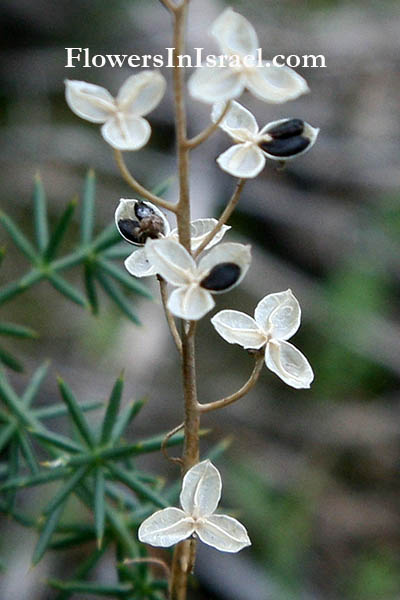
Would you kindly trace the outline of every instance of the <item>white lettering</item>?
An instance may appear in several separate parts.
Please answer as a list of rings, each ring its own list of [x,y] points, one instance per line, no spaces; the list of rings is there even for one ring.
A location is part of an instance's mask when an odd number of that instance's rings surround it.
[[[74,68],[77,66],[71,63],[74,60],[80,61],[80,55],[82,51],[82,48],[74,48],[70,47],[72,48],[65,48],[67,51],[67,64],[64,66],[67,68]],[[79,51],[78,55],[74,56],[73,53],[74,49]]]

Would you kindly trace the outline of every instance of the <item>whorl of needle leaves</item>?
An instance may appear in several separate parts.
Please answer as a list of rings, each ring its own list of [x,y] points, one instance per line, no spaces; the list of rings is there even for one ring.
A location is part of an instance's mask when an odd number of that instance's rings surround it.
[[[141,559],[146,556],[146,548],[137,541],[137,527],[157,508],[163,508],[177,502],[180,486],[179,480],[167,488],[161,479],[136,468],[135,459],[144,454],[159,451],[166,433],[134,442],[128,442],[125,432],[144,405],[144,400],[133,401],[122,406],[123,376],[118,377],[107,400],[104,417],[98,427],[93,427],[84,414],[103,406],[102,402],[79,402],[68,385],[59,377],[58,386],[63,402],[37,406],[38,395],[48,370],[48,363],[44,363],[35,372],[22,394],[18,394],[11,385],[4,371],[0,369],[0,456],[5,461],[0,463],[0,512],[12,518],[17,524],[37,530],[39,536],[32,556],[32,565],[37,565],[47,550],[68,551],[87,545],[87,555],[74,574],[74,579],[67,582],[53,579],[47,581],[50,586],[59,590],[58,600],[65,600],[75,593],[93,594],[97,596],[131,598],[133,593],[144,600],[163,600],[167,582],[154,578],[146,563],[122,564],[125,558]],[[56,487],[46,488],[46,502],[39,517],[22,512],[16,505],[17,495],[26,489],[56,483]],[[106,551],[113,545],[116,552],[117,584],[109,585],[87,581],[91,572]],[[72,426],[73,435],[68,437],[48,427],[48,421],[65,417]],[[70,522],[66,504],[73,496],[87,511],[75,510],[73,514],[81,517]],[[214,461],[226,448],[229,442],[224,440],[207,454]],[[183,442],[182,431],[168,439],[167,446],[173,446]]]
[[[132,302],[128,295],[131,293],[150,298],[150,294],[145,286],[113,263],[114,259],[126,258],[130,252],[129,246],[123,242],[113,222],[102,231],[94,236],[95,216],[95,176],[93,171],[89,171],[85,179],[79,218],[80,232],[79,239],[74,239],[72,223],[78,202],[76,197],[69,202],[52,231],[50,231],[45,192],[40,177],[35,177],[33,197],[33,218],[34,228],[32,241],[6,213],[0,210],[0,222],[17,248],[22,252],[31,264],[30,270],[17,280],[0,287],[0,306],[21,294],[39,282],[46,280],[61,294],[78,305],[90,308],[94,315],[100,310],[97,283],[123,314],[136,324],[140,322],[132,307]],[[6,322],[0,322],[0,335],[27,338],[37,337],[36,332],[29,328]],[[81,268],[86,296],[65,278],[64,273],[75,266]],[[22,370],[22,364],[11,354],[0,346],[0,362],[17,371]],[[63,256],[58,255],[63,242],[71,250]],[[159,195],[164,194],[168,184],[162,184],[154,191]],[[5,253],[3,247],[0,251],[0,265]]]
[[[139,524],[157,508],[165,507],[178,495],[178,484],[164,490],[162,480],[138,469],[134,463],[137,456],[160,450],[165,434],[132,443],[124,442],[124,432],[144,405],[144,400],[129,403],[121,408],[123,385],[122,374],[117,380],[106,403],[105,415],[99,427],[95,428],[90,425],[84,413],[103,406],[100,402],[79,403],[68,385],[60,378],[58,384],[63,403],[36,407],[34,403],[48,369],[47,362],[36,371],[22,395],[18,395],[9,382],[4,371],[0,371],[0,455],[8,457],[8,462],[0,464],[0,512],[9,515],[18,523],[38,530],[39,536],[33,555],[32,564],[37,564],[48,549],[66,550],[92,542],[89,558],[79,567],[73,582],[49,581],[50,585],[63,591],[62,599],[75,592],[122,597],[132,596],[132,580],[141,598],[159,598],[157,592],[166,584],[153,578],[145,565],[141,564],[134,567],[120,566],[122,558],[140,558],[145,548],[136,540],[136,530]],[[112,586],[95,584],[85,581],[86,576],[112,541],[117,545],[119,583]],[[49,489],[49,499],[39,518],[26,515],[18,510],[15,503],[17,493],[25,488],[49,484],[59,482],[58,487]],[[81,520],[68,523],[61,520],[67,501],[73,496],[88,509]],[[47,421],[66,416],[73,425],[74,436],[67,437],[48,428]],[[178,433],[168,441],[168,446],[183,442],[183,433]]]

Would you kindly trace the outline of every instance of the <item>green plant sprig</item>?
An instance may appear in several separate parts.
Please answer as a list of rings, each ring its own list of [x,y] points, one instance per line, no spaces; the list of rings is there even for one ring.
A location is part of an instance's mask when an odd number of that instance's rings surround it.
[[[30,240],[7,214],[0,210],[0,222],[17,248],[22,252],[32,265],[31,269],[19,279],[0,288],[0,306],[45,279],[59,292],[73,302],[84,307],[90,307],[94,314],[98,314],[99,304],[97,282],[123,314],[136,324],[140,324],[138,318],[132,308],[126,293],[132,293],[151,299],[151,295],[145,286],[127,274],[111,261],[128,255],[130,249],[122,242],[113,222],[94,237],[95,215],[95,175],[91,169],[85,178],[80,219],[80,235],[71,252],[62,257],[57,257],[60,247],[71,227],[78,201],[75,197],[68,204],[51,233],[48,221],[46,196],[40,177],[36,176],[34,185],[33,202],[34,239]],[[64,271],[77,266],[82,268],[86,297],[64,277]]]

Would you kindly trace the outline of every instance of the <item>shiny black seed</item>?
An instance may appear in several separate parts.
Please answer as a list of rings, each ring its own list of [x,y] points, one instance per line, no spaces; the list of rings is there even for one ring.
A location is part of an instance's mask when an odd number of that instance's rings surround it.
[[[130,219],[120,219],[118,222],[119,231],[124,237],[134,243],[138,243],[138,237],[140,233],[140,225],[139,221],[137,221]]]
[[[291,137],[292,138],[275,139],[269,142],[264,142],[260,144],[260,148],[266,152],[274,156],[285,158],[286,157],[291,157],[305,150],[310,144],[310,140],[307,139],[301,136]]]
[[[139,220],[156,214],[154,210],[145,203],[143,202],[136,202],[134,210],[136,215]]]
[[[239,279],[241,271],[240,267],[236,264],[227,262],[215,266],[205,278],[200,283],[201,287],[213,291],[222,291],[227,289],[233,285]]]
[[[304,122],[300,119],[290,119],[270,129],[266,132],[274,138],[284,139],[300,135],[304,132]]]

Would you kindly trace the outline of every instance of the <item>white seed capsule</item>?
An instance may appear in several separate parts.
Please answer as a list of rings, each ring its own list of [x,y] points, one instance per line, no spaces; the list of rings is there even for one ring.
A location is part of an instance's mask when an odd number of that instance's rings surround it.
[[[119,204],[115,213],[115,220],[116,226],[121,236],[128,242],[134,245],[143,246],[149,238],[154,239],[164,237],[170,233],[170,226],[165,216],[156,206],[149,202],[135,199],[121,199]]]
[[[306,122],[300,119],[283,119],[271,123],[262,130],[267,138],[259,142],[259,146],[263,151],[267,157],[277,160],[288,160],[294,158],[307,151],[312,147],[316,140],[319,130],[314,128]]]

